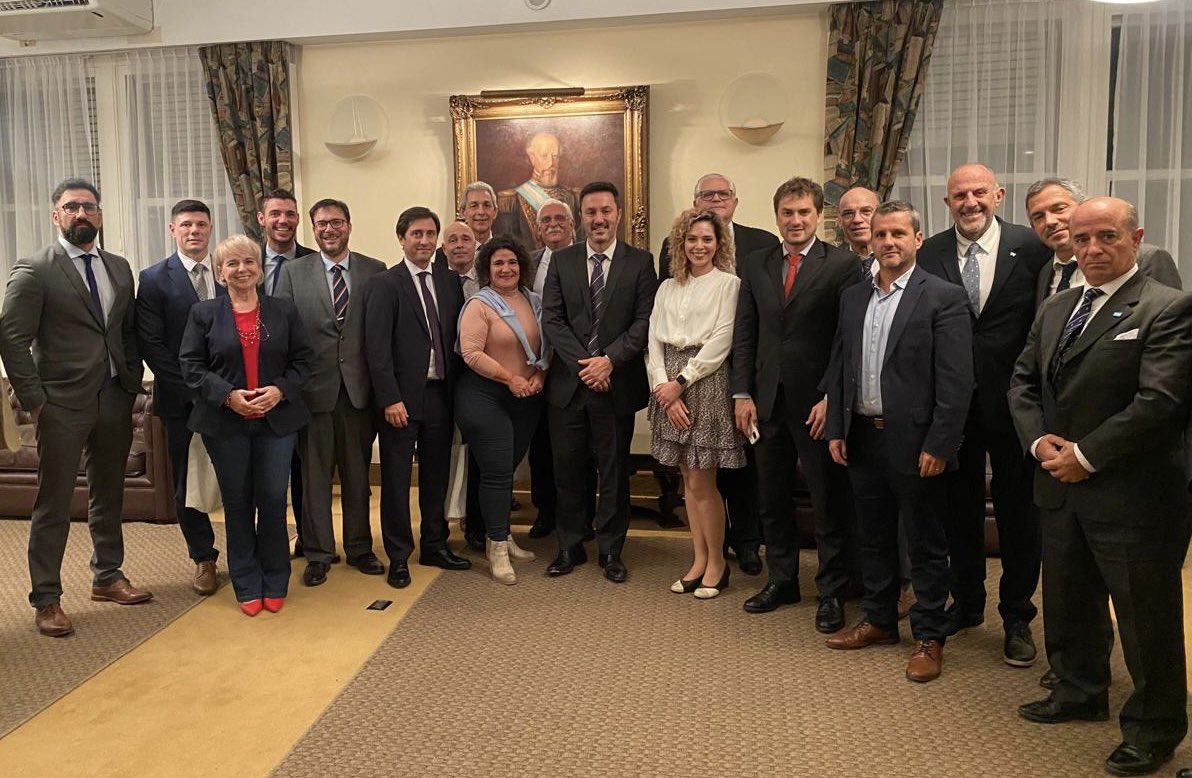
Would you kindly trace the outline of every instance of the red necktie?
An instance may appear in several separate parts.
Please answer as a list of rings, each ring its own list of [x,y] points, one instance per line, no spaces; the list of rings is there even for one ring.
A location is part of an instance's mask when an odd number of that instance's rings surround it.
[[[788,267],[784,282],[784,299],[789,299],[790,293],[800,264],[803,258],[803,254],[796,254],[792,255],[787,255]]]

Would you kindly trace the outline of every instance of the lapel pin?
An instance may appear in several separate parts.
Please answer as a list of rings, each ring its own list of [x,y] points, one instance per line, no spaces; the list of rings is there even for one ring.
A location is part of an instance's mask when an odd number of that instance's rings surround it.
[[[1112,315],[1115,318],[1119,318],[1123,316],[1124,315],[1124,311],[1114,311]]]

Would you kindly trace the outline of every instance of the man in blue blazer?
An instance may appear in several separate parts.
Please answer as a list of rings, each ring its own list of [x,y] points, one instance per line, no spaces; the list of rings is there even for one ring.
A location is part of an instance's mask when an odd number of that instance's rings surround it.
[[[191,305],[226,293],[226,289],[215,281],[209,250],[212,227],[209,207],[199,200],[184,199],[175,204],[171,212],[170,232],[176,243],[177,252],[140,272],[136,303],[136,323],[137,341],[142,357],[154,374],[153,413],[162,419],[166,434],[168,455],[173,475],[176,516],[187,545],[188,554],[196,566],[192,588],[200,595],[212,595],[218,587],[216,564],[219,553],[214,546],[214,535],[208,514],[186,506],[188,459],[193,432],[186,426],[197,394],[184,382],[178,356]]]

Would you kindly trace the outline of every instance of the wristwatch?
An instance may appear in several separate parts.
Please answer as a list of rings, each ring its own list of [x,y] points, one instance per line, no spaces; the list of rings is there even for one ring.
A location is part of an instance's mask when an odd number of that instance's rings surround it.
[[[681,387],[685,387],[688,382],[687,378],[684,375],[680,374],[674,379]]]

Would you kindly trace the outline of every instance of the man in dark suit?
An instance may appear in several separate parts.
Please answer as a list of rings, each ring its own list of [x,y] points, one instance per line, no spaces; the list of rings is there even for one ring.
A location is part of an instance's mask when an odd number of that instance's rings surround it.
[[[984,537],[987,457],[993,471],[992,495],[998,530],[1002,565],[999,610],[1004,626],[1003,659],[1010,666],[1027,667],[1034,663],[1037,655],[1030,625],[1038,611],[1031,600],[1038,585],[1040,558],[1038,515],[1030,499],[1030,464],[1015,434],[1005,395],[1014,363],[1022,349],[1034,315],[1036,278],[1049,253],[1030,228],[1004,222],[994,214],[1005,196],[992,171],[980,164],[965,164],[954,170],[948,179],[946,201],[955,226],[930,237],[919,250],[918,264],[922,269],[964,288],[971,305],[976,386],[966,425],[958,470],[947,475],[949,498],[947,525],[952,579],[949,635],[984,622],[986,567]]]
[[[600,563],[607,580],[624,583],[628,574],[621,557],[629,521],[628,459],[636,412],[646,406],[649,394],[643,357],[657,282],[653,258],[648,252],[620,243],[616,237],[622,213],[617,187],[605,181],[586,184],[580,195],[581,218],[587,240],[554,253],[545,280],[542,329],[555,351],[545,388],[558,494],[557,532],[559,552],[546,571],[553,576],[565,575],[587,559],[583,546],[585,494],[594,454],[599,483],[599,499],[594,524]]]
[[[35,255],[17,260],[9,278],[0,321],[0,356],[17,399],[35,418],[39,459],[38,489],[30,519],[29,563],[31,582],[30,604],[36,609],[35,623],[42,634],[57,637],[73,633],[73,626],[59,604],[62,592],[60,569],[68,537],[70,505],[81,455],[85,454],[89,500],[88,523],[94,548],[91,599],[129,605],[149,601],[153,595],[132,586],[121,570],[124,554],[121,520],[125,468],[132,439],[131,413],[135,395],[140,392],[143,370],[135,338],[132,273],[126,260],[95,245],[102,222],[99,193],[91,183],[70,178],[54,189],[51,216],[60,233],[58,240]]]
[[[214,534],[208,514],[186,506],[188,461],[193,434],[187,424],[197,393],[185,384],[179,361],[179,351],[191,307],[197,302],[226,294],[226,288],[215,281],[209,250],[212,227],[208,205],[196,200],[180,200],[173,208],[169,230],[177,245],[175,254],[141,271],[136,296],[136,333],[140,354],[153,373],[153,413],[163,421],[173,479],[176,514],[190,557],[197,567],[191,587],[200,595],[211,595],[219,588],[216,564],[219,554],[214,545]]]
[[[762,530],[758,514],[757,492],[758,488],[757,464],[753,447],[746,448],[746,463],[743,468],[721,469],[717,474],[717,487],[725,502],[726,531],[725,546],[734,550],[741,572],[751,575],[759,575],[763,566],[758,552],[762,541]],[[696,182],[693,197],[693,207],[712,211],[721,217],[733,235],[738,276],[744,258],[756,251],[773,248],[779,241],[771,232],[736,223],[732,220],[739,202],[733,181],[720,173],[708,173]],[[669,236],[663,242],[660,253],[659,272],[660,283],[671,277]]]
[[[274,295],[294,301],[316,354],[312,374],[301,389],[312,419],[299,433],[298,449],[302,470],[304,504],[302,509],[304,550],[307,563],[302,582],[309,587],[324,583],[336,549],[332,513],[333,473],[339,472],[344,548],[348,564],[371,576],[385,573],[372,548],[369,469],[376,431],[369,373],[364,360],[364,318],[361,293],[369,279],[386,270],[383,262],[350,250],[351,218],[346,202],[324,198],[313,205],[309,213],[320,252],[285,262]]]
[[[843,602],[850,579],[847,551],[853,511],[845,471],[831,462],[824,437],[825,400],[819,384],[827,367],[835,334],[840,293],[857,280],[857,258],[850,251],[822,243],[815,235],[823,209],[823,191],[817,183],[797,176],[779,186],[772,200],[783,245],[738,257],[737,273],[741,278],[732,357],[732,388],[737,426],[747,437],[753,427],[761,434],[757,446],[761,525],[766,545],[768,583],[744,604],[746,612],[763,613],[800,600],[798,577],[799,542],[794,518],[793,475],[799,462],[816,512],[816,539],[819,552],[817,630],[833,633],[844,626]]]
[[[1034,498],[1042,512],[1044,566],[1043,595],[1047,654],[1058,681],[1048,699],[1020,706],[1020,716],[1041,723],[1108,718],[1111,649],[1115,638],[1108,602],[1112,599],[1123,651],[1135,687],[1119,714],[1123,740],[1104,762],[1107,771],[1120,775],[1148,774],[1168,760],[1187,732],[1186,680],[1181,568],[1189,541],[1183,432],[1192,399],[1192,295],[1182,294],[1142,274],[1134,259],[1143,234],[1134,206],[1115,198],[1094,198],[1079,205],[1069,219],[1069,230],[1085,285],[1055,294],[1040,310],[1011,380],[1010,401],[1020,440],[1038,463],[1034,469]]]
[[[955,468],[973,384],[971,330],[964,291],[916,268],[916,252],[923,241],[918,212],[908,202],[890,201],[876,208],[872,222],[872,243],[880,269],[869,285],[858,283],[847,290],[841,299],[838,333],[825,383],[829,393],[828,435],[833,460],[848,467],[855,495],[865,595],[862,604],[866,616],[853,628],[828,639],[828,647],[846,650],[899,642],[897,606],[900,585],[897,539],[900,520],[907,533],[912,582],[917,598],[910,615],[915,646],[906,669],[907,679],[924,683],[939,677],[947,626],[945,608],[948,592],[946,535],[943,524],[947,490],[940,474]]]
[[[445,511],[453,429],[453,384],[462,363],[455,351],[459,315],[464,300],[459,278],[444,263],[432,262],[440,227],[439,217],[427,208],[416,206],[401,212],[395,230],[405,256],[396,265],[374,276],[364,287],[365,356],[376,401],[384,416],[379,428],[381,459],[381,523],[384,548],[390,560],[389,584],[400,589],[410,584],[408,559],[414,549],[409,505],[412,462],[416,446],[419,466],[420,551],[419,564],[451,570],[468,570],[472,563],[452,553],[447,545],[449,531]]]

